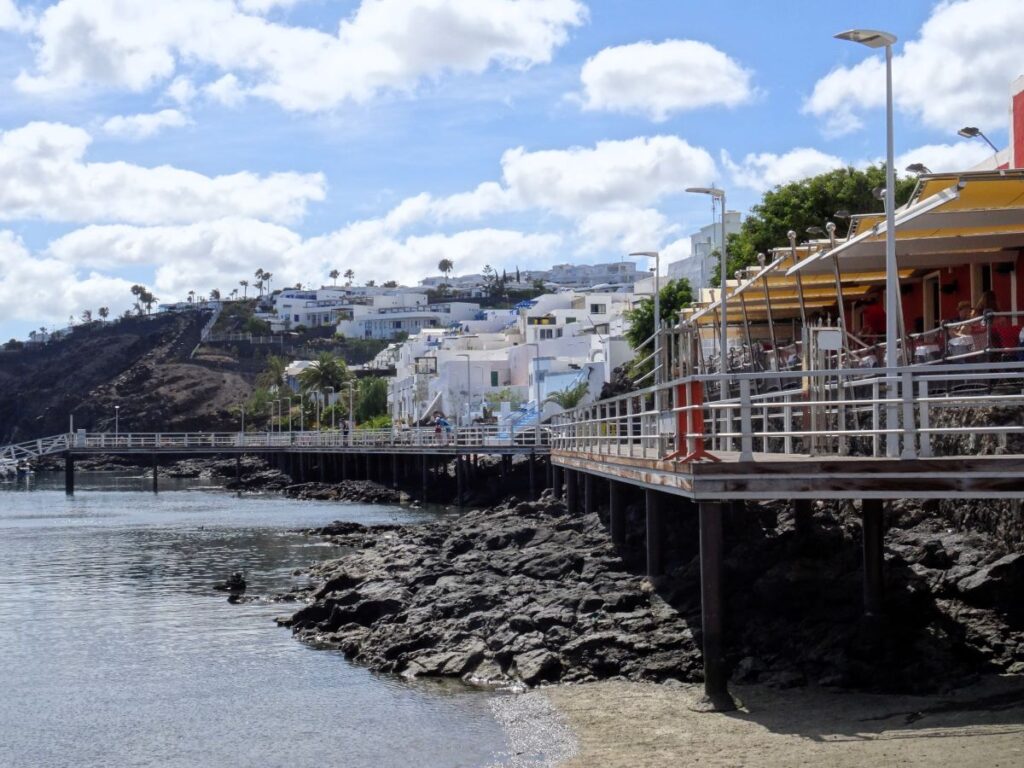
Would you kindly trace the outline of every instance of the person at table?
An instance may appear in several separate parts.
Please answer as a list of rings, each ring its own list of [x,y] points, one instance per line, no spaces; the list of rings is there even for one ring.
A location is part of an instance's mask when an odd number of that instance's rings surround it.
[[[972,318],[974,314],[974,309],[969,301],[963,300],[958,303],[956,315],[946,322],[950,324],[956,324],[950,331],[952,335],[962,336],[970,333],[970,325],[963,322]]]

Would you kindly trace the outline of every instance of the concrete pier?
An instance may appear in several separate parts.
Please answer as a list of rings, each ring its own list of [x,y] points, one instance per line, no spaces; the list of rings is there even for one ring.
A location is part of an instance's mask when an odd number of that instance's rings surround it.
[[[866,499],[862,503],[863,564],[864,571],[863,592],[864,612],[867,617],[880,617],[883,611],[884,583],[883,573],[884,561],[883,541],[884,537],[884,518],[882,501],[877,499]]]
[[[723,559],[723,503],[701,502],[699,506],[699,527],[704,683],[705,697],[695,708],[701,711],[732,711],[736,709],[736,705],[727,688],[727,675],[724,667],[723,652],[723,594],[722,581]]]
[[[657,491],[647,489],[645,493],[646,519],[646,548],[647,574],[651,579],[656,578],[664,574],[664,558],[665,540],[663,520],[663,512],[660,495]]]

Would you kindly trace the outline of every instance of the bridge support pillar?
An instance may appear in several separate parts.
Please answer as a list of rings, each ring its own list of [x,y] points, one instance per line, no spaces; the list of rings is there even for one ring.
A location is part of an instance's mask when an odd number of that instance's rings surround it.
[[[862,503],[862,524],[864,577],[863,588],[864,612],[867,617],[880,617],[883,611],[883,603],[884,581],[883,577],[884,557],[883,543],[884,535],[884,522],[882,501],[877,499],[865,499]]]
[[[456,455],[454,465],[457,487],[457,504],[464,507],[465,501],[465,476],[466,472],[464,466],[464,461],[462,455]]]
[[[69,451],[65,453],[65,490],[67,496],[74,496],[74,455]]]
[[[391,474],[392,486],[394,489],[398,489],[399,485],[398,455],[393,453],[391,456]]]
[[[589,473],[583,474],[583,510],[585,514],[592,514],[595,510],[595,477]]]
[[[559,466],[552,464],[552,496],[557,500],[561,500],[563,497],[563,469]]]
[[[622,484],[611,479],[608,484],[609,488],[609,526],[611,539],[616,547],[622,547],[625,543],[626,534],[625,513],[622,497]]]
[[[795,499],[793,502],[794,525],[797,535],[803,536],[809,533],[811,527],[812,509],[812,504],[811,500],[805,499]]]
[[[728,691],[723,656],[722,635],[723,615],[722,600],[723,542],[722,525],[724,510],[722,503],[700,502],[699,507],[699,525],[703,656],[705,697],[693,708],[699,711],[734,711],[737,705]]]
[[[152,456],[152,470],[153,474],[152,481],[152,493],[158,493],[158,479],[159,457],[155,452]]]
[[[528,457],[529,489],[529,498],[532,500],[536,498],[536,458],[535,454],[531,452]]]
[[[565,469],[566,487],[566,503],[569,514],[579,514],[578,485],[577,470],[571,470]]]
[[[239,482],[241,478],[241,455],[239,454],[235,456],[235,478],[236,482]],[[154,455],[154,491],[156,491],[156,483],[155,479],[156,473],[156,455]]]
[[[663,519],[663,511],[660,497],[658,492],[653,490],[645,490],[646,521],[646,551],[647,573],[649,578],[654,579],[664,574],[664,553],[665,543]]]
[[[421,466],[421,498],[424,502],[427,497],[428,486],[429,482],[428,461],[427,454],[423,453],[420,458]]]

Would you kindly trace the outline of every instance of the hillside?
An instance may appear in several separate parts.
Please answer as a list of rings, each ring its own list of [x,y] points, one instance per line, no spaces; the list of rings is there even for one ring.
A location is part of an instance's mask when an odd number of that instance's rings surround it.
[[[232,360],[188,360],[208,315],[195,312],[130,318],[110,323],[77,327],[68,338],[38,347],[0,353],[0,444],[27,440],[67,430],[71,413],[77,429],[114,430],[115,405],[119,406],[119,425],[121,432],[237,429],[237,405],[250,394],[252,373],[233,370]]]

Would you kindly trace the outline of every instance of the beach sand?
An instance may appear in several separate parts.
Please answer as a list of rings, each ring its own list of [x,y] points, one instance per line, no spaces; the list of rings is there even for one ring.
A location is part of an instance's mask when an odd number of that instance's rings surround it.
[[[869,766],[986,766],[992,768],[1022,768],[1024,764],[1024,678],[993,678],[950,695],[925,697],[862,694],[809,688],[781,690],[760,686],[736,686],[731,690],[741,704],[741,711],[725,714],[694,713],[689,707],[703,691],[700,685],[662,685],[614,681],[543,689],[525,695],[545,697],[573,733],[575,756],[547,763],[565,768],[651,768],[689,766],[764,766],[768,767],[823,766],[838,768]]]

